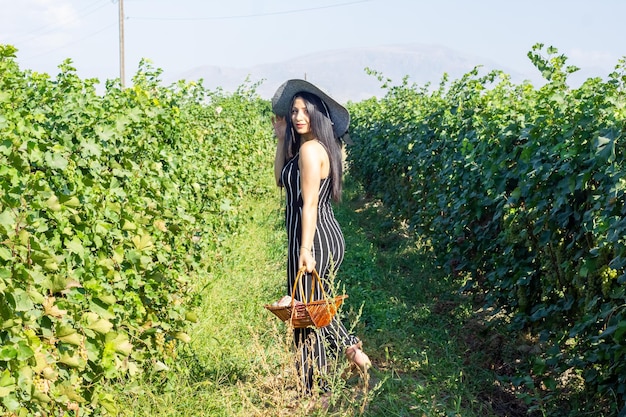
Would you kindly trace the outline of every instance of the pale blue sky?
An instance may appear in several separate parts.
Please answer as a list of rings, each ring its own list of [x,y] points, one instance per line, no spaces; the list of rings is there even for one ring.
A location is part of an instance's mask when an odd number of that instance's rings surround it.
[[[537,41],[554,46],[569,58],[569,63],[580,67],[590,76],[608,74],[626,52],[626,35],[622,28],[626,7],[626,0],[527,0],[521,1],[491,0],[323,0],[304,2],[279,0],[124,0],[126,81],[135,73],[140,58],[145,57],[164,70],[164,78],[175,78],[179,74],[203,65],[243,67],[281,61],[315,52],[345,48],[415,43],[440,45],[477,57],[477,66],[482,58],[523,73],[535,72],[525,55]],[[18,61],[21,67],[54,74],[58,65],[66,58],[71,58],[80,76],[106,79],[119,77],[118,1],[112,0],[0,0],[0,43],[10,43],[19,48]]]

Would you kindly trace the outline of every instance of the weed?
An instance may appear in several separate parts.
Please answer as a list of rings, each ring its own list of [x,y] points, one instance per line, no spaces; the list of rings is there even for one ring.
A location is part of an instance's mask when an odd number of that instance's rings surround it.
[[[165,371],[160,378],[149,378],[138,387],[124,392],[122,398],[133,409],[132,416],[257,416],[261,417],[300,416],[482,416],[521,415],[521,404],[497,380],[489,365],[495,358],[487,347],[490,336],[476,321],[471,301],[460,292],[463,277],[453,277],[434,265],[429,246],[417,241],[404,226],[389,216],[381,205],[366,198],[359,187],[347,178],[343,203],[336,207],[336,215],[343,229],[347,245],[346,255],[335,282],[336,292],[349,294],[339,313],[361,339],[374,367],[366,377],[352,370],[342,354],[330,364],[327,379],[331,394],[303,398],[298,392],[292,332],[262,306],[284,295],[285,241],[280,196],[246,202],[250,220],[237,235],[231,236],[221,261],[213,266],[210,283],[199,283],[204,301],[190,344],[180,351],[176,370]]]

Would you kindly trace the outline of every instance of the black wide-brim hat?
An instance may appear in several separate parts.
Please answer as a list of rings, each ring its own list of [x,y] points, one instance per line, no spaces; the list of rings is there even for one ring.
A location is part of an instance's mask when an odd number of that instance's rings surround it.
[[[341,138],[348,130],[350,119],[350,115],[346,108],[341,105],[318,87],[304,80],[298,79],[291,79],[282,84],[275,93],[272,99],[272,109],[275,114],[282,117],[287,117],[290,113],[290,108],[293,98],[297,93],[304,92],[310,93],[319,97],[327,107],[336,137]]]

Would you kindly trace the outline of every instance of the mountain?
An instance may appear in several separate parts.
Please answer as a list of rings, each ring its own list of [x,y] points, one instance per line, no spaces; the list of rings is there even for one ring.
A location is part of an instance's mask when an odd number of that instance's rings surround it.
[[[409,83],[424,86],[429,83],[437,87],[444,74],[448,74],[451,80],[457,79],[477,66],[483,66],[485,72],[489,69],[501,69],[516,80],[531,79],[483,58],[468,55],[441,46],[417,44],[407,44],[333,50],[306,55],[284,61],[244,68],[231,68],[215,66],[202,66],[177,75],[176,79],[193,80],[203,79],[203,85],[210,90],[220,87],[227,92],[232,92],[248,80],[253,83],[262,82],[257,91],[261,97],[269,99],[280,84],[289,78],[303,78],[317,85],[343,104],[350,100],[356,102],[372,97],[382,97],[385,93],[376,77],[365,72],[366,67],[393,81],[391,85],[399,85],[406,75]]]

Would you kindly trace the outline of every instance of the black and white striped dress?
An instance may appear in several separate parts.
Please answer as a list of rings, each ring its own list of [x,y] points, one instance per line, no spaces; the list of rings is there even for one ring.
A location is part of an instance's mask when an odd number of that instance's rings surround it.
[[[298,354],[296,363],[304,391],[309,393],[315,384],[316,376],[315,367],[321,376],[326,373],[328,355],[333,357],[360,340],[348,332],[336,315],[330,325],[320,329],[294,329],[294,339]],[[335,275],[344,258],[345,243],[342,231],[335,217],[331,204],[332,178],[329,176],[321,180],[319,192],[316,230],[314,237],[312,251],[318,273],[328,296],[333,296],[329,283],[329,278]],[[287,293],[291,296],[298,269],[298,262],[301,240],[302,198],[299,165],[299,154],[296,154],[284,167],[281,173],[281,179],[286,191],[286,210],[285,217],[288,241]],[[311,277],[308,273],[303,279],[305,296],[309,299],[311,292]],[[321,298],[320,290],[317,286],[314,290],[314,301]],[[295,289],[296,299],[302,301],[299,289]],[[319,384],[322,390],[327,389],[322,377]]]

